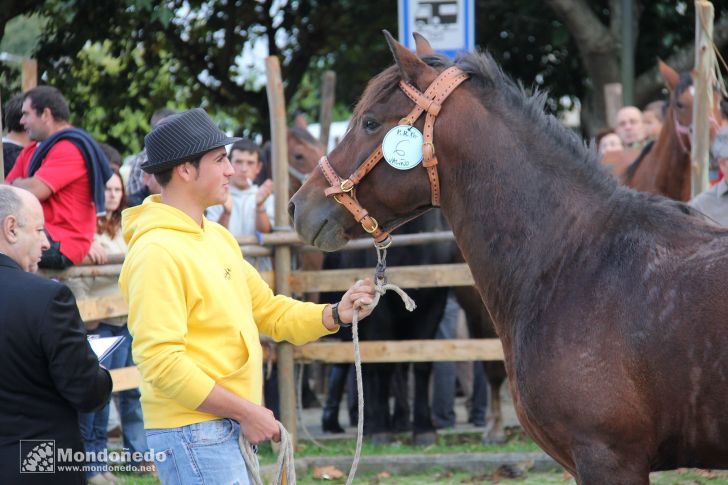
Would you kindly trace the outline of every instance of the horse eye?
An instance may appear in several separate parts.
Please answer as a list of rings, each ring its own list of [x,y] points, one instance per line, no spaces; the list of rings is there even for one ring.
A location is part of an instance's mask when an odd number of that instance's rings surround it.
[[[300,161],[304,159],[304,156],[302,154],[296,153],[295,155],[294,153],[294,158],[296,161]]]
[[[682,109],[684,108],[684,104],[682,102],[678,101],[676,103],[676,108],[678,109]]]
[[[380,125],[378,122],[372,119],[365,119],[363,122],[363,126],[366,131],[370,133],[374,132]]]

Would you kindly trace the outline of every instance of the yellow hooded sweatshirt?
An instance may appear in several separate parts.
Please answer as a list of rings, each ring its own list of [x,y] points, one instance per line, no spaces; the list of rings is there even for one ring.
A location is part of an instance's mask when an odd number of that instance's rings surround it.
[[[222,225],[203,219],[203,228],[181,211],[160,201],[159,196],[150,196],[139,206],[125,210],[122,216],[123,233],[129,248],[119,279],[122,294],[129,307],[128,326],[133,338],[132,353],[142,377],[141,398],[146,428],[172,428],[219,418],[196,410],[217,383],[228,390],[257,404],[262,403],[262,350],[259,339],[259,332],[278,340],[287,340],[298,345],[330,333],[322,323],[323,305],[302,302],[283,296],[275,296],[254,268],[244,260],[237,242]]]

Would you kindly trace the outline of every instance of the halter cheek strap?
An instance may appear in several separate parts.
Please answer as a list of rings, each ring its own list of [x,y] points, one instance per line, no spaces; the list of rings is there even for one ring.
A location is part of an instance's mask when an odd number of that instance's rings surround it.
[[[433,141],[434,137],[434,123],[442,108],[442,103],[457,86],[467,79],[468,75],[458,68],[454,66],[443,71],[423,93],[406,81],[400,81],[399,87],[416,105],[406,117],[401,120],[400,124],[413,125],[422,113],[426,112],[423,134],[423,158],[422,165],[426,169],[431,188],[431,204],[435,207],[440,206],[440,189],[437,168],[438,162]],[[356,197],[356,187],[383,157],[381,143],[348,178],[342,179],[331,166],[326,156],[320,158],[319,165],[331,187],[325,189],[325,195],[333,198],[351,212],[356,221],[360,223],[365,231],[373,236],[377,247],[387,247],[391,240],[389,235],[396,227],[386,231],[379,227],[378,223],[359,203]]]
[[[683,135],[687,136],[692,143],[690,131],[690,126],[681,124],[678,119],[677,113],[673,110],[673,119],[676,133],[676,137],[679,143],[680,147],[684,153],[690,153],[690,150],[687,148],[683,138]]]

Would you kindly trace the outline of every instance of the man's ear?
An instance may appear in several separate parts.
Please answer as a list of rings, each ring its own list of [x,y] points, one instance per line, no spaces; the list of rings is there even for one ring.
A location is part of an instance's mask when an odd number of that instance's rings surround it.
[[[3,236],[8,242],[13,243],[17,241],[18,237],[18,233],[19,225],[16,216],[10,215],[3,220],[2,227]]]
[[[48,122],[54,121],[54,117],[52,112],[50,108],[46,107],[47,108],[44,108],[42,112],[41,117],[43,121]]]
[[[173,171],[178,174],[180,178],[186,182],[193,180],[197,177],[197,170],[191,162],[184,162],[174,167]]]

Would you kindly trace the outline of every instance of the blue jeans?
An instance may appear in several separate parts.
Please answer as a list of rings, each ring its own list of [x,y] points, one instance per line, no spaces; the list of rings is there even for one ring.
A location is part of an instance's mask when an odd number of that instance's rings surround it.
[[[137,452],[144,453],[147,449],[141,405],[139,400],[140,394],[138,389],[119,392],[119,411],[125,448],[131,453]],[[99,452],[107,448],[107,429],[109,413],[108,403],[103,409],[94,413],[79,413],[80,428],[86,451]],[[102,323],[94,330],[87,333],[101,337],[124,336],[124,340],[119,347],[100,363],[109,369],[123,368],[134,365],[131,354],[131,338],[126,325],[116,326]],[[95,462],[86,464],[94,466],[94,470],[86,473],[89,479],[104,469],[105,463]]]
[[[146,429],[146,435],[150,449],[154,451],[155,463],[162,485],[187,485],[220,484],[249,485],[248,473],[239,444],[240,430],[239,423],[231,419],[225,418],[175,428],[163,429]],[[164,458],[159,460],[161,454]]]
[[[79,422],[81,435],[83,439],[85,451],[88,453],[92,451],[97,458],[100,452],[107,448],[107,427],[109,415],[109,403],[100,410],[92,413],[79,413]],[[106,463],[98,461],[88,461],[85,464],[91,467],[86,471],[86,475],[89,479],[107,470]]]

